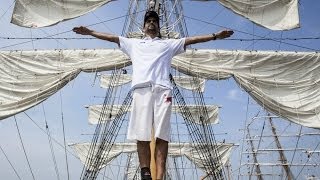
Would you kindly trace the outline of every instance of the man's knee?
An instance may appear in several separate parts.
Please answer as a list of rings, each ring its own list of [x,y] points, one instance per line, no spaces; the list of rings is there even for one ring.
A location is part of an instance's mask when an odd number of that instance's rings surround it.
[[[158,138],[156,140],[156,144],[159,145],[168,145],[168,141]]]
[[[137,141],[137,145],[149,145],[150,143],[150,141]]]

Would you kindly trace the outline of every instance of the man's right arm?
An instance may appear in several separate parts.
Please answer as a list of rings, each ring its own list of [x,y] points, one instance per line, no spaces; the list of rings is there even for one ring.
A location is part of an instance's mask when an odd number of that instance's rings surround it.
[[[96,31],[88,29],[87,27],[81,26],[79,27],[72,28],[74,29],[72,30],[78,34],[85,35],[90,35],[99,39],[105,40],[111,42],[117,43],[119,47],[120,45],[119,36],[111,34],[105,33],[96,32]]]

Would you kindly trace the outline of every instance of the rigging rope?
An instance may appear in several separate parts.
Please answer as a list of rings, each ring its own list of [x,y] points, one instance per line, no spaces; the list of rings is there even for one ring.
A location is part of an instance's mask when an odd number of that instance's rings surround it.
[[[103,105],[102,110],[99,117],[98,123],[96,127],[94,135],[89,149],[87,158],[86,159],[85,165],[89,165],[88,169],[83,168],[81,177],[83,177],[83,179],[87,176],[89,176],[91,165],[95,163],[93,162],[96,161],[96,157],[95,151],[101,130],[103,127],[105,130],[110,122],[108,121],[104,123],[102,123],[102,119],[105,119],[107,116],[105,109],[109,107],[107,107],[106,104],[108,104],[111,98],[113,88],[108,88],[106,92],[106,93]],[[114,79],[114,75],[115,71],[114,70],[112,75],[110,83],[109,81],[109,87],[112,83],[113,84]],[[92,167],[97,171],[99,167]]]
[[[66,166],[67,174],[67,178],[68,180],[70,179],[69,166],[68,162],[67,147],[66,143],[65,128],[64,117],[63,110],[62,95],[61,90],[60,92],[60,100],[61,114],[61,118],[62,128],[63,134],[64,148],[65,158]]]
[[[175,114],[176,130],[177,132],[176,137],[177,135],[177,140],[180,146],[181,139],[180,141],[180,136],[177,117],[178,116],[176,112]],[[180,172],[179,174],[177,168],[178,166],[176,161],[178,160],[174,157],[173,156],[174,166],[176,169],[176,179],[179,180],[181,179],[180,175],[181,177]],[[182,162],[181,161],[182,169],[185,169],[184,168],[184,163],[185,165],[184,158],[180,157],[179,157]],[[183,170],[182,173],[182,178],[185,179],[185,171]],[[175,101],[174,102],[175,104]]]
[[[230,28],[220,25],[212,23],[202,20],[195,18],[189,17],[191,16],[185,16],[184,14],[184,17],[194,20],[205,23],[220,27],[221,28],[229,29],[233,29],[234,31],[248,35],[254,35],[253,34],[240,30],[234,28]],[[304,46],[294,44],[285,42],[283,42],[281,43],[288,45],[301,48],[314,51],[320,51],[317,49],[311,48]],[[276,42],[282,42],[280,41],[274,38],[271,38],[269,39]],[[264,38],[263,36],[259,35],[255,35],[253,36],[260,38]]]
[[[107,106],[107,104],[110,104],[111,97],[113,93],[114,88],[112,88],[112,84],[116,83],[119,77],[119,73],[123,72],[120,70],[115,70],[112,76],[109,87],[106,93],[106,97],[104,101],[102,111],[99,118],[99,122],[96,128],[95,134],[91,143],[87,158],[85,163],[87,167],[84,167],[81,177],[83,180],[88,179],[96,179],[97,176],[100,169],[103,165],[105,160],[109,153],[111,149],[123,122],[125,116],[127,112],[130,107],[132,99],[132,90],[129,91],[125,99],[122,104],[118,113],[112,122],[103,123],[104,120],[109,117],[110,118],[111,114],[106,113],[110,111],[111,106]],[[100,140],[98,144],[96,143]]]
[[[41,102],[42,106],[42,107],[44,118],[46,130],[47,135],[50,149],[51,155],[54,165],[56,175],[58,180],[60,180],[60,177],[58,168],[54,152],[54,150],[52,142],[51,135],[48,124],[46,119],[46,115],[44,107],[44,104],[42,103]]]
[[[313,151],[310,156],[309,156],[307,160],[301,169],[298,174],[295,178],[298,179],[298,178],[305,167],[310,160],[312,156],[314,153]],[[314,151],[317,149],[320,144],[319,142],[314,149]]]
[[[4,16],[14,4],[15,4],[16,0],[14,0],[5,11],[0,17],[0,19],[1,21]]]
[[[294,154],[293,152],[292,158],[290,162],[289,168],[290,168],[293,162],[297,149],[301,136],[302,129],[302,125],[300,125],[299,133],[295,146]],[[285,178],[286,180],[288,177],[288,173]]]
[[[124,17],[129,16],[127,15],[122,15],[124,16],[120,16],[106,20],[91,24],[90,24],[85,27],[89,27],[100,24],[102,23],[111,21],[123,18]],[[31,40],[22,42],[8,45],[0,47],[0,49],[2,49],[15,46],[24,44],[29,43],[33,41],[37,41],[39,39],[33,39]],[[50,35],[49,35],[44,38],[49,38],[55,36],[63,34],[70,32],[72,32],[72,30],[68,30],[66,31],[62,31],[64,32],[57,33]],[[137,13],[139,13],[138,11]]]
[[[202,124],[204,136],[209,135],[208,141],[213,141],[209,143],[212,144],[217,145],[214,132],[213,131],[212,126],[208,125],[204,122],[204,120],[209,118],[207,109],[205,105],[203,94],[199,85],[196,89],[197,90],[192,91],[195,97],[196,103],[198,105],[199,111],[199,119]],[[200,84],[200,79],[195,77],[193,77],[193,82],[196,82],[196,84]],[[219,156],[218,152],[216,148],[213,148],[214,155],[217,157]],[[222,165],[221,159],[218,158],[218,163]],[[223,167],[222,170],[222,171],[224,175],[226,175]]]
[[[21,179],[18,173],[11,162],[6,154],[3,149],[1,145],[0,144],[0,149],[4,155],[6,159],[10,165],[11,167],[14,171],[14,172],[18,178],[18,179],[22,180]]]
[[[30,120],[44,133],[47,135],[48,135],[44,129],[39,126],[41,125],[38,125],[25,111],[24,113],[28,118]],[[52,140],[62,148],[64,149],[67,148],[63,145],[57,140],[52,137],[51,138]],[[68,150],[66,151],[75,157],[78,158],[78,156],[77,156],[70,151]]]
[[[245,130],[247,126],[248,119],[249,113],[249,104],[250,100],[249,95],[248,93],[247,98],[246,111],[246,115],[244,124],[243,133],[243,137],[242,137],[243,139],[241,145],[240,158],[238,172],[238,177],[237,179],[239,180],[241,172],[241,166],[243,154],[244,144],[245,139],[246,135],[246,131]]]
[[[258,145],[256,149],[256,152],[260,147],[262,139],[262,135],[264,131],[265,125],[265,120],[264,120],[262,128],[259,139]],[[250,177],[253,173],[253,168],[256,167],[256,169],[258,165],[255,166],[253,165],[250,171]],[[252,137],[253,136],[249,136],[250,140]],[[258,115],[257,113],[256,118]],[[249,128],[249,127],[250,126],[246,127]],[[257,154],[256,155],[257,157]]]
[[[23,149],[24,154],[29,168],[30,172],[32,176],[33,180],[35,180],[35,177],[30,164],[25,148],[21,135],[18,125],[16,118],[16,116],[14,116],[15,123],[19,137],[21,145]]]
[[[276,38],[267,38],[265,37],[271,34],[269,33],[266,35],[262,36],[259,38],[228,38],[223,40],[226,41],[271,41],[276,40],[280,42],[286,40],[290,41],[309,40],[319,40],[320,38],[320,37],[317,36],[313,37],[292,37],[282,38],[284,37]],[[84,37],[55,37],[57,38],[51,37],[32,37],[34,38],[26,37],[5,37],[1,36],[0,39],[11,40],[25,40],[29,39],[36,40],[95,40],[98,38]]]
[[[206,172],[214,177],[214,179],[224,179],[223,175],[221,171],[223,169],[219,156],[216,156],[217,149],[217,144],[211,139],[206,135],[202,132],[206,130],[201,128],[200,128],[194,123],[193,117],[184,99],[176,85],[172,76],[173,75],[170,75],[170,79],[173,85],[173,95],[174,95],[183,118],[184,118],[186,125],[190,135],[193,142],[197,144],[198,145],[194,147],[199,155],[202,162],[205,166]]]

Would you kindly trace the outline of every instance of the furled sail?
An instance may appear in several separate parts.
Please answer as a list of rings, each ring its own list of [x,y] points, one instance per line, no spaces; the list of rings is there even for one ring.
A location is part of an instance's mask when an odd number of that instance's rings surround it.
[[[125,55],[119,50],[60,50],[24,51],[0,51],[0,120],[23,111],[40,103],[52,95],[77,76],[81,72],[93,72],[98,71],[111,70],[117,67],[122,67],[130,64],[126,55]],[[106,61],[104,60],[110,58],[110,60]]]
[[[200,158],[210,157],[206,155],[197,153],[196,148],[199,148],[197,144],[185,143],[169,143],[169,147],[168,154],[169,157],[174,157],[185,156],[194,163],[195,163],[197,167],[201,169],[205,169],[206,164]],[[99,169],[103,168],[122,153],[134,153],[137,151],[136,147],[136,143],[114,143],[108,155],[103,155],[103,165]],[[218,158],[221,162],[220,163],[224,166],[230,157],[233,145],[234,144],[221,143],[217,143],[216,147]],[[86,160],[90,147],[90,143],[78,143],[69,145],[75,152],[77,156],[78,156],[82,163],[86,165]],[[99,147],[99,145],[96,146]],[[86,167],[89,168],[91,167]]]
[[[92,105],[94,106],[89,106],[88,120],[90,124],[98,124],[101,115],[101,117],[101,122],[109,121],[113,119],[118,113],[121,107],[121,105],[109,105],[105,106],[106,113],[105,111],[105,113],[102,117],[101,114],[103,105]],[[208,114],[208,117],[200,120],[199,115],[201,115],[200,110],[201,107],[196,105],[189,105],[187,106],[191,113],[194,118],[195,122],[194,123],[200,124],[204,123],[205,124],[217,124],[219,121],[218,115],[219,109],[219,107],[215,105],[206,105],[205,107]],[[178,106],[174,105],[173,107],[172,105],[172,112],[175,113],[182,113],[178,107]]]
[[[101,6],[111,1],[112,0],[62,0],[64,1],[58,0],[52,0],[48,1],[40,0],[16,0],[11,22],[14,24],[25,27],[32,28],[42,27],[49,26],[56,24],[62,21],[78,17],[92,11]]]
[[[213,79],[218,80],[233,77],[241,88],[245,89],[259,104],[267,110],[283,118],[304,126],[316,128],[320,128],[320,117],[319,113],[320,107],[320,76],[320,54],[315,52],[281,52],[259,51],[242,51],[204,50],[189,50],[185,53],[174,57],[172,63],[172,67],[185,74],[206,79]],[[114,50],[107,49],[103,50],[62,50],[40,51],[0,51],[0,120],[25,110],[43,101],[56,92],[77,75],[80,71],[91,72],[114,69],[116,67],[122,67],[130,65],[130,60],[119,50]]]
[[[118,78],[116,82],[110,83],[112,79],[112,75],[102,75],[100,79],[100,86],[103,88],[108,88],[109,86],[114,87],[120,86],[130,83],[132,80],[132,75],[130,74],[121,74],[119,78]]]
[[[168,31],[170,32],[162,30],[160,32],[162,38],[165,38],[176,39],[180,38],[180,34],[176,32],[172,31]],[[129,32],[126,36],[129,38],[134,38],[141,39],[145,37],[145,34],[142,32]]]
[[[101,6],[111,1],[112,0],[66,0],[62,1],[58,0],[42,1],[44,0],[16,0],[11,22],[20,26],[32,28],[50,26],[62,21],[80,16],[92,11]],[[236,13],[260,25],[273,30],[286,30],[299,27],[298,0],[261,0],[257,1],[249,0],[218,0],[219,3]],[[137,34],[132,36],[138,36]]]
[[[174,57],[172,64],[173,67],[186,74],[202,77],[206,79],[221,79],[232,76],[240,86],[248,93],[263,107],[270,112],[298,124],[309,127],[320,128],[320,91],[318,90],[320,87],[320,54],[316,52],[296,52],[246,51],[203,50],[194,51],[187,51],[187,53]]]
[[[138,157],[137,153],[129,153],[128,156],[128,162],[129,160],[127,170],[125,171],[126,175],[126,179],[131,180],[129,179],[134,179],[136,175],[136,173],[139,169],[140,167],[138,163]]]
[[[205,86],[205,79],[199,78],[190,77],[186,76],[175,76],[173,77],[174,79],[176,84],[181,87],[188,90],[196,90],[202,92],[204,92]],[[121,74],[117,82],[110,83],[112,76],[110,75],[102,75],[100,81],[100,86],[104,88],[108,88],[109,86],[114,87],[121,86],[130,82],[131,82],[132,78],[130,74]]]
[[[218,0],[218,2],[227,8],[236,13],[242,16],[259,25],[267,28],[273,30],[288,30],[300,27],[299,26],[299,19],[298,4],[298,0]],[[210,0],[198,0],[201,1],[212,1]]]

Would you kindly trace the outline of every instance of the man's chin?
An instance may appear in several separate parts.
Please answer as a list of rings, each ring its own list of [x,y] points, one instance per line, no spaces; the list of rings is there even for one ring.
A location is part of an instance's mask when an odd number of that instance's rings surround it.
[[[155,34],[159,32],[155,29],[148,29],[148,33],[153,34]]]

